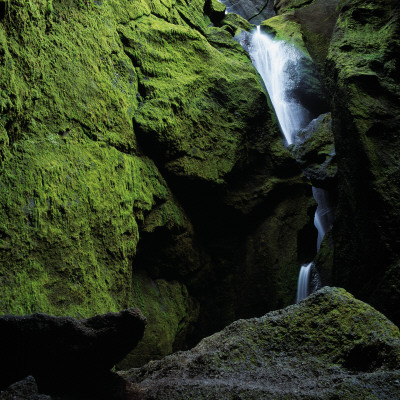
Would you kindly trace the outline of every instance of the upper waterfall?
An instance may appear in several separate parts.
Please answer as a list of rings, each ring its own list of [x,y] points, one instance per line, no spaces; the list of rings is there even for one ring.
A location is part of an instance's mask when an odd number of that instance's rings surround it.
[[[292,144],[298,131],[306,126],[310,119],[308,111],[292,98],[290,98],[291,82],[291,72],[301,57],[301,52],[293,46],[283,41],[276,41],[270,36],[261,32],[258,25],[257,32],[253,34],[249,51],[253,63],[260,74],[263,80],[270,97],[283,133],[288,145]]]

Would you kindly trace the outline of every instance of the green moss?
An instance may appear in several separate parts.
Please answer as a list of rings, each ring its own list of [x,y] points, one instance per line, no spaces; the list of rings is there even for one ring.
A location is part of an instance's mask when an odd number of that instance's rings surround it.
[[[134,305],[139,308],[146,317],[148,324],[143,338],[139,344],[119,365],[120,368],[140,366],[151,360],[159,359],[171,353],[184,339],[192,323],[197,319],[198,309],[192,299],[191,299],[185,286],[175,281],[167,281],[162,279],[152,280],[144,273],[139,272],[134,274],[133,281],[133,287]]]
[[[306,56],[310,58],[310,56],[304,42],[301,25],[293,20],[293,13],[287,13],[287,14],[275,16],[261,23],[261,30],[274,34],[276,40],[283,40],[288,43],[292,44]]]
[[[86,316],[131,306],[132,263],[139,238],[139,225],[157,202],[174,202],[153,161],[135,154],[136,142],[131,118],[139,103],[137,71],[124,50],[117,31],[119,19],[136,17],[150,13],[149,4],[160,9],[165,6],[158,2],[142,2],[135,4],[112,1],[94,5],[90,2],[33,1],[14,1],[9,4],[5,18],[0,27],[1,52],[0,57],[0,145],[1,167],[0,185],[1,255],[0,279],[4,292],[0,304],[0,311],[20,314],[40,311],[60,315]],[[168,222],[180,217],[171,204],[163,213]]]
[[[58,135],[49,135],[43,139],[29,139],[18,143],[9,161],[3,164],[0,185],[2,193],[1,204],[2,257],[1,272],[3,284],[9,288],[9,295],[1,298],[1,309],[9,313],[41,311],[57,314],[85,315],[128,307],[130,302],[131,261],[135,253],[139,235],[137,221],[143,220],[143,213],[150,211],[156,199],[166,199],[167,191],[152,161],[123,154],[112,148],[101,146],[87,139],[76,128],[63,138]],[[40,297],[34,298],[40,290]]]
[[[225,175],[231,171],[237,160],[242,143],[242,132],[246,127],[243,120],[229,117],[228,110],[235,110],[238,115],[247,116],[251,105],[247,99],[255,98],[251,91],[255,88],[260,94],[260,87],[249,60],[243,51],[238,52],[235,46],[224,51],[212,47],[200,33],[188,28],[171,24],[155,17],[151,16],[131,23],[121,29],[126,52],[140,69],[140,89],[143,100],[134,116],[135,126],[141,140],[151,154],[157,156],[157,151],[167,155],[167,169],[178,175],[184,175],[221,184]]]

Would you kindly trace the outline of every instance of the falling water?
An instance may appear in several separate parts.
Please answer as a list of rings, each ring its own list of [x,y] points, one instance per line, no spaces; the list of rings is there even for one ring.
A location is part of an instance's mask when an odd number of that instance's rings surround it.
[[[290,71],[296,64],[302,56],[299,50],[283,41],[276,41],[271,37],[260,32],[260,28],[258,25],[257,32],[253,34],[251,45],[249,50],[253,63],[260,74],[266,87],[274,108],[283,133],[288,144],[289,145],[293,143],[294,138],[298,131],[306,126],[310,120],[308,111],[293,99],[290,99],[290,89],[292,81],[292,75]]]
[[[318,205],[316,212],[315,211],[314,223],[318,231],[317,250],[319,250],[322,240],[328,230],[332,227],[334,218],[333,209],[330,198],[329,194],[326,190],[319,188],[312,187],[313,195]]]
[[[312,263],[309,263],[302,266],[301,267],[299,276],[298,281],[297,292],[296,301],[297,303],[309,295],[309,288]]]

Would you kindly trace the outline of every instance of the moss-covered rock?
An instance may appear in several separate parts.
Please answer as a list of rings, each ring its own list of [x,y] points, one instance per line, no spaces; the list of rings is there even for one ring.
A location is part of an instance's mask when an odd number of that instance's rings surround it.
[[[21,314],[39,311],[59,315],[70,315],[80,317],[122,309],[134,305],[132,271],[141,234],[153,233],[159,226],[171,233],[171,240],[177,242],[181,239],[192,245],[190,254],[197,252],[190,241],[192,227],[153,161],[138,151],[132,118],[140,102],[138,77],[139,72],[125,51],[117,28],[134,19],[155,14],[173,19],[187,27],[185,13],[191,13],[193,29],[205,30],[207,22],[203,12],[203,3],[194,1],[188,6],[181,3],[152,1],[128,2],[120,0],[99,2],[49,1],[12,1],[5,5],[0,26],[1,112],[0,147],[1,163],[0,186],[1,256],[0,277],[3,295],[0,301],[0,311]],[[176,326],[171,327],[166,336],[170,347],[175,340]],[[174,318],[177,312],[171,308],[163,313]],[[173,259],[181,261],[187,255],[182,252]],[[182,317],[180,335],[185,329]],[[192,264],[191,271],[199,264]]]
[[[398,133],[400,128],[400,81],[398,73],[400,29],[399,4],[395,1],[362,1],[353,0],[340,2],[340,13],[329,51],[327,69],[330,89],[333,100],[333,126],[338,166],[339,200],[334,231],[334,268],[336,282],[351,290],[363,299],[376,305],[397,323],[399,296],[396,271],[400,254],[399,234],[400,218],[400,170],[399,166],[400,142]]]
[[[305,175],[311,182],[314,186],[323,188],[332,192],[336,192],[336,181],[337,167],[335,157],[335,150],[332,129],[332,123],[331,114],[327,113],[322,115],[315,119],[304,129],[300,131],[295,138],[294,144],[291,150],[296,160],[300,165]]]
[[[275,281],[279,286],[266,304],[287,304],[295,289],[294,268],[300,258],[298,244],[311,220],[308,211],[296,218],[292,199],[281,203],[283,192],[309,206],[311,191],[290,154],[283,146],[278,127],[259,77],[245,52],[232,37],[236,28],[247,29],[248,24],[236,17],[226,16],[218,2],[171,0],[129,0],[77,1],[14,0],[0,3],[0,249],[1,312],[23,314],[39,311],[60,315],[83,317],[136,305],[139,298],[149,322],[142,358],[133,354],[131,359],[144,361],[145,357],[160,357],[173,349],[186,346],[185,339],[196,320],[200,303],[199,325],[193,340],[221,328],[239,316],[249,316],[265,312],[263,284],[254,289],[242,270],[253,268],[252,276],[261,276],[245,257],[249,241],[256,240],[261,224],[278,233],[281,219],[290,220],[282,240],[265,240],[253,250],[254,257],[261,261],[263,253],[278,255],[280,246],[290,249],[284,262],[264,260],[258,266],[271,272],[260,282]],[[211,27],[207,6],[213,7],[220,19],[226,18],[225,28]],[[280,278],[288,269],[291,275],[289,285]],[[250,300],[244,307],[241,300],[249,295]]]
[[[324,64],[328,51],[329,45],[338,14],[337,7],[340,0],[281,0],[275,2],[275,7],[279,15],[283,14],[290,15],[292,19],[301,25],[301,30],[304,40],[305,46],[316,64],[320,73],[324,72]]]
[[[298,304],[267,314],[260,318],[237,321],[220,332],[205,339],[190,351],[177,353],[162,360],[122,374],[125,378],[139,386],[143,398],[160,399],[222,399],[233,399],[239,397],[245,399],[355,399],[376,398],[388,400],[399,397],[400,389],[398,382],[400,375],[400,330],[381,314],[368,305],[358,300],[342,289],[325,287]]]
[[[185,346],[188,330],[188,326],[192,326],[197,319],[199,310],[196,303],[191,299],[185,286],[176,281],[169,282],[161,279],[153,280],[144,272],[135,272],[133,276],[133,303],[138,307],[147,318],[148,327],[145,331],[144,337],[134,351],[133,351],[117,366],[122,369],[134,366],[140,366],[151,360],[159,359]]]

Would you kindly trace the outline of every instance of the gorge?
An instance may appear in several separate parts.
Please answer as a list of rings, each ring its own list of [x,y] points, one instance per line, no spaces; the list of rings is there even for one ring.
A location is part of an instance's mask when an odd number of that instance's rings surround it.
[[[122,310],[137,307],[148,321],[145,329],[143,316],[128,355],[112,358],[119,376],[93,371],[85,390],[103,381],[132,392],[127,398],[213,398],[346,398],[397,398],[399,371],[399,301],[400,297],[399,116],[400,10],[396,0],[327,0],[223,1],[226,5],[214,0],[9,0],[0,2],[0,192],[0,305],[4,326],[20,316],[34,314],[40,330],[43,312],[82,328],[83,343],[103,325],[90,319],[107,321]],[[282,118],[273,94],[268,94],[245,49],[257,27],[270,35],[271,47],[288,46],[292,55],[288,63],[290,93],[284,100],[297,108],[295,117]],[[322,284],[346,289],[323,288],[294,306],[300,266],[312,262]],[[46,385],[46,374],[32,368],[40,392],[62,399],[70,370],[60,368],[60,393]],[[263,77],[266,87],[280,83],[271,69]],[[2,380],[0,389],[5,400],[10,382]],[[43,358],[35,352],[21,350],[17,354]],[[3,361],[3,375],[23,377],[8,370]],[[57,359],[51,358],[51,373],[57,370]],[[34,330],[36,324],[27,317],[21,317]],[[7,347],[1,351],[13,360],[13,353]],[[335,222],[332,228],[331,205],[335,205]],[[111,353],[114,346],[100,341]],[[320,376],[320,392],[313,376]],[[354,299],[346,290],[373,307]]]

